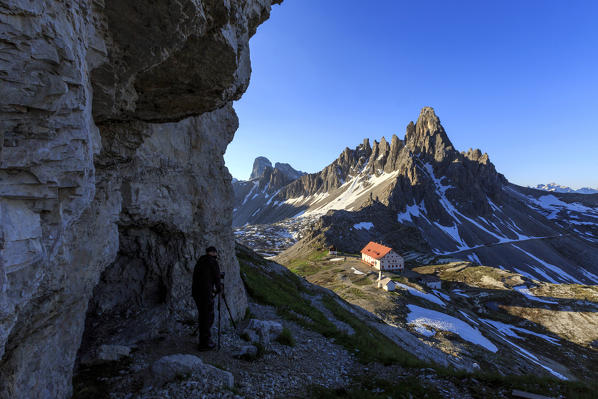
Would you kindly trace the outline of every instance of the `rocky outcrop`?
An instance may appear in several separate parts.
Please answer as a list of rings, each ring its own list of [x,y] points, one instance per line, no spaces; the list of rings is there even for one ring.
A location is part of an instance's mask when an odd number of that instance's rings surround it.
[[[406,130],[405,143],[408,148],[412,150],[414,154],[421,154],[428,160],[433,160],[440,163],[446,159],[450,160],[454,154],[455,150],[432,107],[424,107],[421,111],[416,123],[410,122]]]
[[[374,241],[391,247],[400,253],[416,250],[425,253],[431,250],[418,229],[401,223],[397,220],[395,212],[379,202],[374,202],[357,211],[352,212],[340,210],[321,216],[305,235],[303,242],[316,242],[325,247],[332,245],[340,252],[353,253],[366,246],[368,242]],[[362,228],[359,224],[364,222],[372,225],[368,228]]]
[[[148,386],[160,386],[178,379],[193,377],[198,380],[206,382],[213,387],[232,389],[234,385],[234,378],[232,373],[204,363],[201,358],[188,354],[173,354],[175,355],[164,356],[152,364],[151,369],[151,378],[148,382]]]
[[[167,325],[174,315],[194,312],[187,295],[191,268],[207,243],[220,246],[231,305],[235,314],[243,313],[246,302],[233,251],[234,244],[230,229],[232,190],[222,156],[238,124],[231,105],[247,88],[250,72],[248,40],[261,22],[268,18],[272,1],[153,1],[121,2],[116,0],[65,2],[0,1],[0,47],[4,55],[0,64],[0,381],[0,398],[58,398],[70,396],[70,380],[90,303],[87,326],[103,321],[107,328],[86,333],[86,345],[117,342],[97,342],[93,339],[111,340],[125,322],[142,329],[142,321],[156,328]]]
[[[289,164],[287,163],[282,163],[276,162],[274,168],[276,170],[278,170],[291,181],[292,181],[300,177],[305,174],[304,172],[296,170]]]
[[[272,165],[270,161],[265,157],[260,156],[255,159],[253,164],[252,171],[250,176],[250,180],[257,179],[263,176],[266,169],[268,168],[272,168]]]
[[[334,162],[324,168],[321,172],[305,175],[287,186],[280,192],[280,197],[284,199],[310,195],[320,192],[329,192],[341,186],[351,174],[359,174],[367,163],[372,154],[372,147],[370,146],[369,139],[364,139],[363,143],[353,150],[347,147]]]
[[[264,157],[257,157],[254,162],[250,180],[235,180],[233,183],[234,197],[233,226],[239,226],[249,223],[253,223],[256,221],[252,217],[269,201],[284,187],[306,173],[294,169],[287,163],[275,163],[274,168],[268,159]]]
[[[267,168],[272,168],[272,164],[268,158],[262,156],[258,156],[254,161],[251,174],[250,175],[250,180],[257,179],[263,176]]]

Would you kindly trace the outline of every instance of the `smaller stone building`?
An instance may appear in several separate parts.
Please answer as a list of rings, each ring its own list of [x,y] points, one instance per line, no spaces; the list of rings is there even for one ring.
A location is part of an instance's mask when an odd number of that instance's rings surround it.
[[[381,288],[385,290],[386,291],[394,291],[396,287],[396,283],[394,282],[389,278],[384,278],[386,279],[379,280],[378,283],[378,288]]]

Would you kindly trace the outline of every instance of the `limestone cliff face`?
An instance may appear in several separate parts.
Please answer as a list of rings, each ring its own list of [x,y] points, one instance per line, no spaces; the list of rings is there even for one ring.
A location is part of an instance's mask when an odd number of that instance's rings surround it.
[[[0,398],[69,398],[72,371],[86,325],[84,352],[99,340],[134,340],[134,336],[120,337],[107,327],[95,330],[94,325],[151,324],[152,329],[164,328],[178,316],[194,312],[189,299],[189,276],[195,261],[207,244],[218,245],[223,255],[222,262],[232,308],[239,315],[247,304],[239,277],[231,231],[232,191],[222,156],[238,125],[231,103],[247,89],[250,72],[248,39],[269,15],[272,0],[137,1],[133,2],[80,0],[75,2],[10,0],[0,2],[0,244]]]

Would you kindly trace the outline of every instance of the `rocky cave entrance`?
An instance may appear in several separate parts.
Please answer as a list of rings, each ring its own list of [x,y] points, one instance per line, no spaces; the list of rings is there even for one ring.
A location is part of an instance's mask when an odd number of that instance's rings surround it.
[[[179,330],[184,324],[195,324],[196,310],[191,295],[191,274],[196,261],[210,245],[218,246],[229,304],[236,319],[245,313],[247,301],[235,254],[235,243],[231,228],[233,196],[230,175],[224,164],[223,155],[238,126],[238,120],[231,103],[240,97],[248,86],[250,69],[248,40],[255,33],[257,26],[270,16],[270,1],[249,4],[240,1],[222,2],[184,2],[182,9],[173,9],[168,2],[148,2],[147,7],[114,1],[106,1],[105,22],[111,45],[107,62],[94,69],[91,76],[94,93],[93,116],[102,140],[102,150],[94,159],[96,174],[96,194],[94,200],[116,227],[113,232],[118,243],[118,251],[109,263],[101,267],[102,272],[90,298],[85,319],[85,328],[77,357],[77,367],[95,362],[101,345],[118,345],[133,346],[138,342]],[[166,16],[157,22],[156,15]]]

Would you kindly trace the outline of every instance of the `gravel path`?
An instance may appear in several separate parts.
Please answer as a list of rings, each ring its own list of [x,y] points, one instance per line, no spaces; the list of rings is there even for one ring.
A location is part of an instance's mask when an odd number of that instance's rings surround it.
[[[251,304],[250,309],[255,318],[262,320],[275,320],[280,322],[291,331],[296,343],[293,347],[273,342],[269,351],[257,360],[242,360],[234,357],[235,352],[243,345],[248,344],[230,327],[221,335],[221,351],[199,352],[196,348],[196,338],[190,335],[192,329],[188,327],[183,328],[180,334],[140,344],[133,353],[131,364],[119,372],[118,376],[106,379],[105,383],[110,384],[111,397],[115,399],[150,399],[167,398],[180,399],[213,398],[278,398],[305,397],[310,384],[333,388],[347,386],[350,382],[351,372],[358,364],[354,356],[342,347],[319,334],[301,327],[295,323],[280,319],[272,307]],[[184,381],[176,381],[161,387],[153,386],[149,369],[152,363],[163,356],[180,353],[197,355],[206,363],[230,372],[234,375],[235,386],[232,391],[217,389],[205,381],[194,381],[192,377]],[[238,330],[244,329],[242,324]]]

